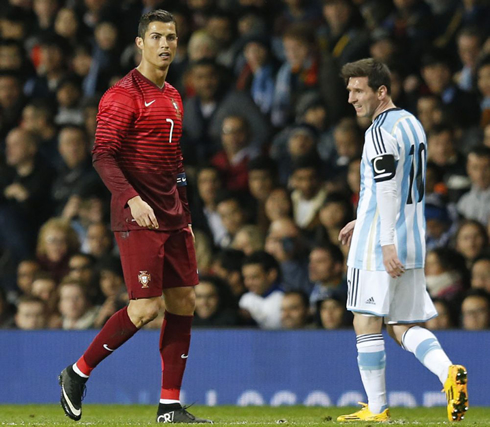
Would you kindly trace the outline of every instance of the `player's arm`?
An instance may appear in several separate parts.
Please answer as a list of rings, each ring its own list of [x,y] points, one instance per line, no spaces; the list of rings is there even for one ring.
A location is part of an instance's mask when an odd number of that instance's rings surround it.
[[[133,121],[134,110],[132,97],[121,89],[113,89],[106,93],[100,103],[97,118],[97,127],[94,147],[92,152],[93,160],[93,165],[104,183],[117,201],[123,207],[127,204],[130,208],[134,221],[140,226],[150,228],[158,228],[158,224],[152,208],[145,202],[141,198],[137,192],[125,177],[117,162],[116,158],[120,150],[123,141]]]
[[[185,172],[183,165],[183,157],[180,145],[180,141],[178,141],[177,153],[176,153],[178,160],[177,169],[178,171],[176,181],[177,188],[179,196],[186,218],[190,230],[194,239],[194,234],[192,228],[192,224],[191,213],[188,201],[187,194],[187,180]],[[183,105],[181,100],[179,96],[180,111],[183,111]],[[183,122],[183,115],[182,120]]]
[[[396,141],[392,136],[380,129],[379,128],[372,142],[367,148],[373,171],[373,175],[376,187],[376,196],[377,206],[380,218],[380,243],[382,248],[383,258],[383,263],[387,272],[393,278],[401,276],[404,271],[404,267],[398,257],[395,242],[395,231],[397,212],[397,201],[398,197],[396,179],[396,162],[398,159],[398,149]]]

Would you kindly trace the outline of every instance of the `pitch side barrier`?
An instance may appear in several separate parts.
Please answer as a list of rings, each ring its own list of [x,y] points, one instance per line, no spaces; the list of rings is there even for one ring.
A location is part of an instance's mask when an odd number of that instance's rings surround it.
[[[333,406],[356,405],[358,401],[365,401],[356,361],[355,335],[353,331],[267,331],[245,330],[208,330],[196,329],[193,333],[183,388],[183,402],[210,405],[310,405]],[[56,403],[59,398],[58,373],[70,362],[76,361],[98,331],[14,331],[0,330],[0,403]],[[86,403],[130,403],[153,404],[158,401],[160,390],[160,358],[158,350],[159,331],[145,331],[140,332],[102,363],[94,372],[88,384]],[[413,355],[401,349],[386,336],[388,398],[390,406],[436,406],[446,404],[438,379],[424,368]],[[464,364],[469,370],[469,393],[471,405],[490,406],[489,388],[490,380],[490,332],[447,331],[436,333],[453,363]]]

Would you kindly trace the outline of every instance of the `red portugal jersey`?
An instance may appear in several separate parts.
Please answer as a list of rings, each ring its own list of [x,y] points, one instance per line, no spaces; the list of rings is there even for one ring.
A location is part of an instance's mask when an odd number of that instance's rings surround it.
[[[106,92],[102,98],[99,105],[95,143],[93,150],[93,165],[112,194],[111,207],[111,226],[114,231],[121,231],[141,229],[133,219],[127,201],[138,195],[153,208],[159,224],[159,230],[166,231],[179,229],[187,226],[190,222],[190,216],[186,193],[186,182],[180,145],[180,139],[182,132],[183,107],[180,95],[174,87],[167,83],[161,89],[134,69]]]

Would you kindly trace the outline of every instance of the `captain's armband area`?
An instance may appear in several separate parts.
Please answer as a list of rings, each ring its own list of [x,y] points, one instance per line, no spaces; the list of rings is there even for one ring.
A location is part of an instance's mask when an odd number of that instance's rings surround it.
[[[377,182],[381,182],[386,181],[392,179],[395,175],[396,170],[395,159],[393,155],[389,154],[383,154],[372,159],[372,164],[374,175],[374,180]]]
[[[177,174],[176,183],[177,187],[183,186],[187,186],[187,181],[185,172]]]

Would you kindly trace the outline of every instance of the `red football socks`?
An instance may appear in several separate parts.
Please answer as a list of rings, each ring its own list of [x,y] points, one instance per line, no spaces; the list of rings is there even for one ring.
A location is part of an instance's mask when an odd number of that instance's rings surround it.
[[[95,367],[103,360],[133,336],[139,330],[131,321],[127,312],[127,306],[112,315],[94,339],[81,358],[75,363],[82,373],[88,376]]]
[[[189,350],[193,316],[183,316],[170,313],[166,311],[161,331],[160,340],[160,351],[162,362],[162,382],[161,399],[180,400],[180,390]]]

